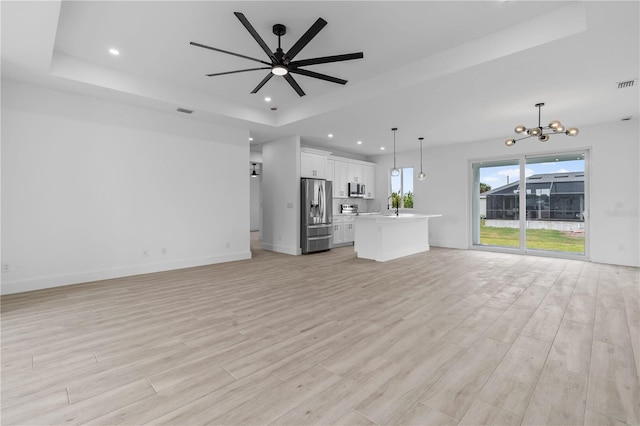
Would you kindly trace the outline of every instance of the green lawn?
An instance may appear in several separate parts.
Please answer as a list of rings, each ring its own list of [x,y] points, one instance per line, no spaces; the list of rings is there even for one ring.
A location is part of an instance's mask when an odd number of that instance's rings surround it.
[[[527,229],[526,238],[527,249],[559,251],[575,253],[584,253],[584,234],[574,234],[570,232],[566,232],[553,230],[533,229]],[[492,245],[506,247],[519,247],[519,230],[514,228],[510,228],[488,227],[484,226],[484,220],[481,220],[480,243],[486,245]]]

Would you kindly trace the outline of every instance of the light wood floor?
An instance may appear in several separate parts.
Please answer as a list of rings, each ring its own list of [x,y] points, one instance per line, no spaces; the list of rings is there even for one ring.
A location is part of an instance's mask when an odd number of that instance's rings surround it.
[[[254,425],[279,424],[423,425],[488,424],[568,425],[589,424],[640,424],[640,281],[638,269],[575,261],[460,250],[439,249],[385,263],[356,259],[351,246],[297,258],[254,249],[252,260],[147,275],[2,297],[2,424],[231,424]]]

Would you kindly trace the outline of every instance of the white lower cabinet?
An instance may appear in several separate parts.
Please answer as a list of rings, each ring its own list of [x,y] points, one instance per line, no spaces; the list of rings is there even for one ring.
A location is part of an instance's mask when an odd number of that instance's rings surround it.
[[[333,220],[333,246],[343,245],[344,244],[353,243],[354,239],[355,220],[355,216],[347,215],[334,215]]]
[[[334,220],[333,237],[333,245],[335,246],[341,244],[343,241],[343,223],[341,222],[335,222],[335,218]]]
[[[354,240],[355,216],[344,216],[343,219],[343,242],[346,243],[355,241]]]

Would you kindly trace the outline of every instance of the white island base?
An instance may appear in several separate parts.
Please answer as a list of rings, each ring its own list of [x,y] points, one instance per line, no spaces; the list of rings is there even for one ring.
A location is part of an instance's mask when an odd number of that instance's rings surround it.
[[[429,218],[443,216],[438,214],[430,215],[406,214],[395,215],[364,215],[356,217],[355,224],[354,249],[358,258],[369,259],[382,262],[430,250],[428,232]]]

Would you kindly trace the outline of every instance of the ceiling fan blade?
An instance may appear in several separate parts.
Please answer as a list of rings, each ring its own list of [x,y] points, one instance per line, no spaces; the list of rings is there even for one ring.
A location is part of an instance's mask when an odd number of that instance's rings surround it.
[[[344,85],[348,82],[345,80],[319,73],[311,71],[304,69],[290,69],[289,72],[303,75],[335,83]]]
[[[247,69],[232,71],[217,73],[210,74],[206,74],[208,77],[224,75],[229,74],[239,73],[251,71],[269,69],[272,67],[258,67],[260,68],[255,68]]]
[[[260,46],[269,57],[273,63],[278,63],[273,53],[267,45],[247,19],[242,13],[238,12],[234,12],[235,15],[249,32],[253,38],[257,41]]]
[[[253,94],[257,93],[272,77],[273,75],[270,71],[267,76],[249,93]]]
[[[356,53],[346,54],[340,55],[336,55],[323,57],[313,58],[297,61],[293,61],[288,65],[295,67],[327,63],[343,61],[363,58],[363,52]]]
[[[190,42],[191,45],[203,48],[212,50],[231,55],[258,62],[268,65],[272,65],[271,63],[255,58],[250,57],[240,54],[235,53],[217,48],[194,42]]]
[[[285,80],[289,83],[299,96],[303,96],[306,94],[305,93],[298,84],[289,73],[285,75],[284,76]]]
[[[300,38],[289,50],[285,55],[287,59],[287,63],[293,59],[317,34],[327,23],[324,19],[319,18]]]

